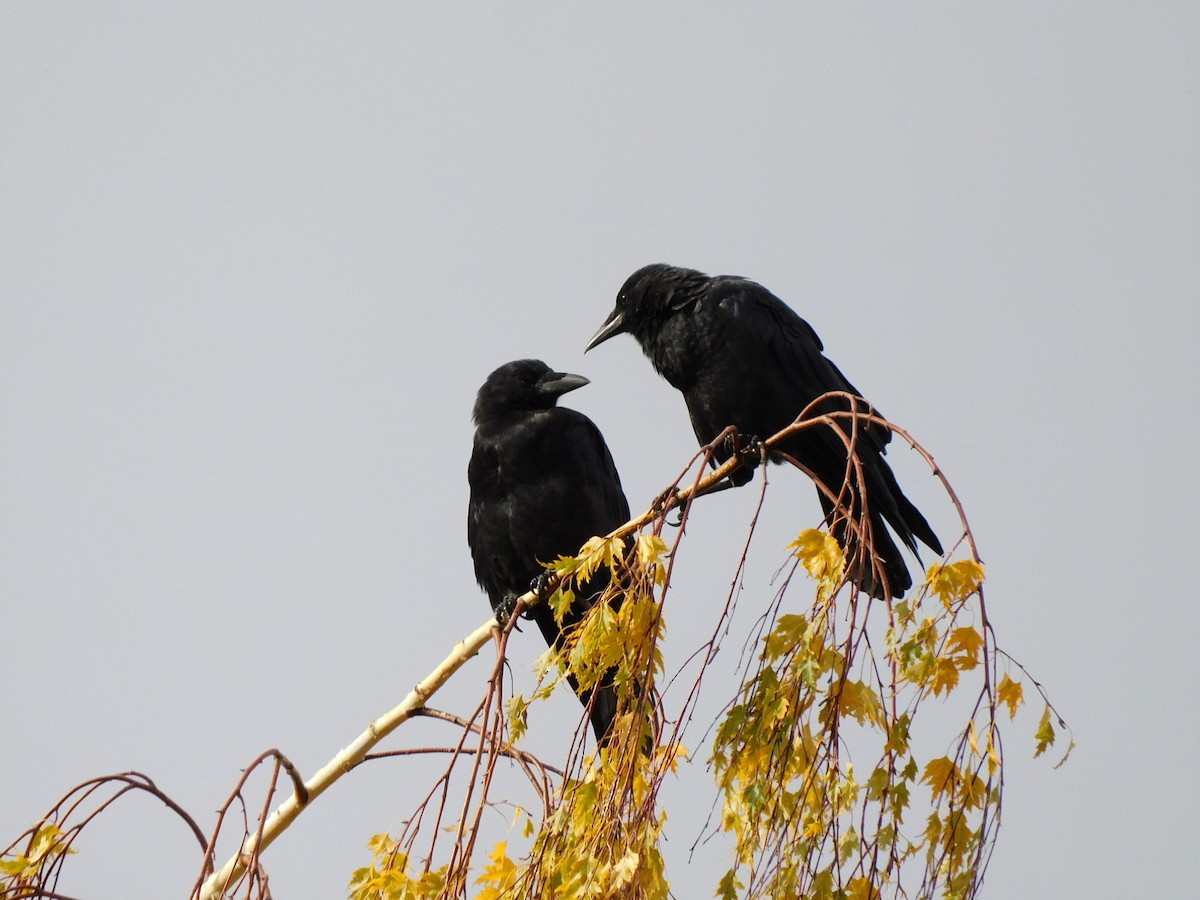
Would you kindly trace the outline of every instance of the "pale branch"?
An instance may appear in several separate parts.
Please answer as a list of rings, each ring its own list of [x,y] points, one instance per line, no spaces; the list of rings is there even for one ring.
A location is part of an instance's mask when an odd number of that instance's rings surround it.
[[[470,659],[491,639],[498,629],[512,623],[497,623],[494,616],[458,642],[451,653],[411,690],[401,703],[369,724],[366,730],[306,782],[296,784],[295,790],[253,834],[246,835],[238,851],[192,894],[193,900],[219,900],[246,872],[248,866],[255,865],[261,853],[283,833],[309,804],[364,760],[372,749],[418,710]],[[706,474],[698,474],[688,487],[671,487],[648,509],[608,535],[608,539],[628,537],[649,523],[662,518],[674,507],[686,507],[692,498],[703,494],[743,464],[741,454],[733,453],[727,461]],[[791,424],[763,443],[766,448],[771,448],[797,431],[821,425],[832,425],[841,432],[837,419],[851,420],[852,435],[859,420],[896,430],[894,425],[873,414],[857,411],[836,412],[805,419],[806,411]],[[700,449],[676,482],[701,458],[711,463],[716,442]],[[542,601],[537,592],[531,590],[518,599],[518,603],[530,607]],[[569,575],[548,579],[543,597],[558,589]],[[854,439],[842,436],[850,449]]]
[[[418,753],[445,753],[472,758],[471,785],[483,770],[482,796],[486,802],[492,770],[498,758],[510,758],[525,770],[536,790],[540,779],[550,791],[548,772],[563,773],[514,748],[499,746],[503,739],[503,714],[489,705],[502,695],[498,683],[505,656],[504,639],[514,626],[521,611],[545,600],[574,576],[567,574],[544,578],[544,583],[517,599],[514,615],[505,622],[488,621],[456,644],[453,651],[394,708],[371,723],[364,732],[305,783],[293,765],[275,749],[265,752],[246,771],[220,814],[212,839],[206,839],[193,820],[146,779],[146,786],[129,777],[136,772],[97,781],[120,781],[126,786],[66,833],[65,853],[79,830],[128,789],[143,789],[155,794],[186,820],[204,848],[204,862],[191,894],[192,900],[218,900],[245,888],[247,897],[256,883],[263,896],[270,896],[259,856],[315,798],[363,761],[383,756]],[[730,473],[742,466],[774,460],[787,462],[807,473],[835,510],[826,519],[831,523],[841,516],[848,533],[859,537],[857,558],[865,565],[875,565],[863,469],[856,448],[865,429],[874,425],[898,434],[923,457],[950,496],[964,529],[958,543],[966,541],[976,562],[978,554],[960,502],[933,457],[904,431],[866,408],[852,395],[836,392],[815,399],[793,422],[765,441],[729,451],[730,439],[737,444],[737,431],[729,427],[707,445],[701,447],[670,486],[641,514],[608,535],[606,540],[626,538],[649,526],[655,536],[661,535],[671,510],[678,508],[680,526],[685,526],[694,500],[729,482]],[[497,662],[489,694],[470,722],[426,708],[428,699],[493,637],[497,637]],[[779,448],[782,442],[798,432],[814,427],[831,427],[846,449],[846,465],[842,487],[834,490],[818,481],[810,470]],[[403,722],[415,715],[432,715],[465,726],[462,740],[452,748],[429,747],[391,753],[370,752]],[[235,804],[241,804],[243,835],[238,852],[219,871],[214,872],[214,849],[225,816]],[[242,792],[250,772],[270,759],[276,762],[254,828]],[[464,831],[472,801],[470,791],[463,805],[455,853],[462,856],[457,877],[466,877],[483,802],[476,809],[476,823]],[[716,638],[735,601],[737,575],[710,645],[697,652],[708,660],[715,652]],[[271,813],[281,768],[292,783],[293,793]],[[88,781],[59,802],[61,806],[83,788],[84,796],[74,801],[63,818],[69,818],[98,785]],[[684,714],[676,724],[671,743],[677,742],[681,720],[689,719],[704,665],[684,705]],[[62,853],[42,883],[40,897],[62,896],[52,893]],[[821,403],[837,396],[848,400],[851,408],[816,413]],[[837,754],[839,740],[835,721],[832,737],[817,749],[818,754]],[[990,643],[991,634],[980,590],[979,597],[985,647]],[[960,765],[970,738],[964,731],[953,760]],[[831,693],[839,699],[848,674],[844,669]],[[767,478],[764,470],[755,523],[765,495]],[[717,452],[729,452],[729,459],[718,467],[714,462]],[[991,670],[985,673],[985,694],[991,699]],[[676,559],[672,550],[668,564],[667,585]],[[465,746],[471,732],[478,736],[478,746]],[[843,648],[847,658],[854,657],[854,645]],[[994,819],[985,819],[984,828],[995,829]],[[885,759],[889,772],[894,772],[894,759]],[[991,850],[979,845],[977,859]],[[852,595],[850,619],[857,619]],[[876,571],[886,587],[886,574]],[[836,822],[830,832],[837,841]],[[878,817],[882,823],[884,812],[881,804]],[[884,681],[883,673],[876,672],[877,681]],[[443,790],[441,809],[447,799]],[[856,502],[853,485],[859,488]],[[1032,682],[1044,698],[1040,685]],[[745,563],[745,548],[739,570]]]
[[[245,873],[248,862],[258,857],[300,814],[314,800],[345,774],[361,763],[372,749],[429,700],[444,683],[491,639],[498,625],[494,617],[457,643],[453,651],[394,708],[371,723],[363,733],[302,785],[309,798],[305,802],[299,789],[280,805],[256,834],[247,836],[239,850],[225,865],[206,880],[198,893],[199,900],[217,900]],[[697,481],[693,486],[675,491],[662,508],[649,510],[613,532],[609,537],[625,537],[666,512],[669,508],[686,502],[695,490],[702,490],[722,479],[741,463],[735,458]],[[539,602],[537,593],[532,590],[517,600],[529,607]],[[550,581],[549,590],[557,589],[563,578]]]
[[[369,751],[412,715],[413,710],[423,705],[465,662],[478,653],[479,649],[490,640],[496,625],[494,618],[480,626],[464,639],[458,642],[451,654],[409,692],[401,703],[374,721],[354,741],[302,785],[309,796],[306,803],[299,792],[294,793],[276,809],[257,835],[247,837],[239,850],[225,865],[206,880],[198,893],[199,900],[216,900],[245,873],[247,863],[273,842],[309,804],[364,759]]]

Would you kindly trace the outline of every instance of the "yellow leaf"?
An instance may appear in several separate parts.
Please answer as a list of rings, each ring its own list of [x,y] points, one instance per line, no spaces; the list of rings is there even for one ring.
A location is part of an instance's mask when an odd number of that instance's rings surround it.
[[[937,660],[932,679],[932,689],[936,697],[944,692],[948,694],[956,687],[959,681],[959,670],[954,660],[944,657]]]
[[[1001,679],[997,688],[997,698],[1000,703],[1007,704],[1009,708],[1010,719],[1015,718],[1018,707],[1024,702],[1023,693],[1023,688],[1020,682],[1012,681],[1006,673]]]
[[[630,849],[613,867],[612,872],[614,881],[612,886],[618,888],[623,887],[631,882],[636,875],[640,859],[639,855]]]
[[[961,601],[974,592],[978,591],[985,577],[984,567],[973,560],[962,560],[945,565],[936,564],[928,569],[927,578],[932,592],[948,605],[955,601]]]
[[[780,617],[770,635],[765,638],[765,658],[769,661],[773,661],[791,652],[796,646],[808,633],[809,623],[805,616],[794,614],[785,614]]]
[[[833,891],[834,889],[832,873],[827,869],[818,873],[813,880],[811,889],[807,895],[815,900],[830,900],[834,896]]]
[[[520,740],[527,731],[528,719],[528,709],[530,702],[522,695],[516,694],[507,702],[507,715],[514,743]]]
[[[30,861],[39,865],[45,857],[61,852],[60,845],[65,836],[59,827],[51,822],[45,822],[39,827],[32,843]],[[65,852],[71,854],[76,853],[73,849],[67,848]]]
[[[66,835],[55,823],[44,821],[38,828],[31,841],[28,855],[21,854],[7,859],[0,860],[0,870],[23,880],[33,878],[47,862],[51,862],[64,854],[73,854],[77,851],[65,845]],[[1,892],[0,896],[8,896]]]
[[[876,690],[860,681],[848,681],[843,685],[839,702],[839,707],[842,712],[851,716],[860,724],[882,725],[884,718],[884,710],[882,702]]]
[[[861,846],[861,842],[857,833],[852,826],[842,836],[838,845],[838,855],[840,860],[844,862],[850,858]]]
[[[669,549],[668,545],[661,536],[653,534],[639,534],[636,543],[636,555],[639,566],[649,571],[653,582],[660,585],[666,583],[667,569],[664,559]]]
[[[371,837],[367,845],[372,854],[376,856],[390,855],[395,849],[395,845],[388,833],[380,833]]]
[[[566,616],[575,604],[575,592],[564,585],[554,592],[547,601],[557,624],[561,627]]]
[[[805,529],[788,547],[802,563],[811,576],[819,581],[832,584],[841,580],[844,569],[844,557],[840,547],[834,537],[817,529]]]
[[[868,878],[860,876],[851,880],[846,886],[846,894],[847,900],[877,900],[881,895],[880,890],[874,886]]]
[[[604,559],[604,552],[605,538],[595,536],[587,540],[580,550],[577,558],[579,563],[577,575],[579,581],[586,581],[590,579]]]
[[[881,767],[877,767],[868,779],[866,783],[866,794],[869,800],[878,800],[882,798],[884,792],[890,785],[889,771]]]
[[[988,764],[989,774],[994,774],[1001,764],[997,743],[995,739],[996,733],[994,724],[989,730],[989,734],[987,746]]]
[[[983,638],[979,631],[971,627],[961,627],[953,630],[950,634],[947,645],[947,650],[950,654],[962,657],[958,662],[960,669],[971,669],[978,661],[980,652],[983,645]],[[970,659],[970,666],[964,663]]]
[[[973,773],[968,773],[962,784],[962,801],[966,807],[982,808],[987,794],[987,783],[981,778]]]
[[[28,858],[23,855],[19,855],[12,858],[0,859],[0,871],[10,875],[17,876],[19,881],[24,880],[28,877],[25,873],[31,870],[36,871],[36,866],[33,866]]]
[[[735,900],[742,895],[744,884],[735,876],[735,870],[729,869],[722,878],[719,884],[717,896],[722,900]]]
[[[624,541],[620,538],[607,538],[599,536],[594,536],[587,541],[580,550],[577,558],[579,565],[576,575],[577,583],[589,581],[602,564],[615,571],[621,560],[624,550]]]
[[[1050,745],[1054,743],[1056,735],[1050,720],[1050,709],[1048,704],[1045,709],[1038,729],[1035,735],[1037,742],[1037,746],[1035,754],[1035,758],[1041,755]]]
[[[952,760],[945,756],[928,762],[921,780],[929,785],[935,802],[942,793],[953,790],[958,774],[957,766]]]
[[[482,873],[476,880],[477,884],[487,885],[488,889],[481,893],[479,897],[499,897],[504,890],[512,887],[516,880],[517,870],[515,863],[509,858],[506,851],[507,841],[500,841],[487,856],[492,862],[485,866]]]
[[[940,838],[942,829],[942,823],[940,818],[936,812],[932,812],[928,818],[926,827],[924,831],[924,836],[930,847],[930,856],[932,857],[934,849]]]

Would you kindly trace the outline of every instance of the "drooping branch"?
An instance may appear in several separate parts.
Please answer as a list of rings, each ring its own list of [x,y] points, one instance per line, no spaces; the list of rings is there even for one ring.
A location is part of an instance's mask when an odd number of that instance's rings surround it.
[[[74,852],[72,845],[83,829],[125,794],[141,792],[157,798],[185,824],[196,838],[202,850],[208,846],[204,834],[194,819],[177,802],[158,787],[148,776],[134,770],[90,779],[72,788],[36,823],[0,852],[0,858],[6,862],[2,872],[10,878],[11,889],[0,883],[0,896],[16,900],[64,897],[55,891],[60,872],[67,855]]]
[[[206,856],[192,896],[194,900],[218,900],[243,881],[248,871],[265,886],[259,860],[262,852],[287,829],[311,802],[364,760],[378,744],[407,719],[425,709],[425,704],[451,676],[497,634],[498,624],[492,618],[457,643],[450,655],[413,688],[401,703],[371,723],[366,730],[306,782],[277,750],[263,755],[250,769],[272,758],[275,762],[270,787],[255,829],[248,823],[238,851],[216,872],[212,856],[220,823],[210,841],[200,837]],[[935,461],[906,432],[868,411],[857,408],[812,414],[830,394],[813,402],[794,422],[758,446],[759,461],[766,462],[769,449],[776,458],[794,462],[776,447],[795,433],[812,427],[831,427],[847,447],[846,483],[863,484],[862,466],[855,451],[862,429],[873,424],[898,433],[925,458],[936,476],[940,478],[962,519],[965,537],[975,551],[961,506]],[[753,462],[748,453],[732,453],[726,462],[707,471],[723,441],[735,436],[727,429],[711,444],[699,449],[673,483],[647,510],[609,535],[609,539],[627,537],[649,525],[655,535],[660,534],[671,510],[680,509],[680,524],[686,523],[694,499],[712,490],[740,466]],[[456,755],[474,759],[475,770],[485,755],[492,761],[506,752],[484,744],[500,742],[501,719],[492,712],[488,723],[470,726],[482,743],[473,748],[462,745],[452,751]],[[293,792],[272,814],[267,814],[281,769],[292,780]],[[848,516],[847,527],[859,536],[859,553],[870,554],[871,533],[861,531],[866,501],[855,517]],[[834,508],[845,507],[845,484],[839,494],[817,483]],[[521,606],[533,606],[541,599],[532,591],[520,599]],[[561,586],[569,575],[549,580],[547,595]],[[242,779],[231,797],[230,803],[241,800]],[[523,756],[511,756],[527,767],[532,764]],[[698,683],[685,705],[690,709]],[[714,653],[716,632],[713,645],[707,648],[707,657]],[[674,564],[674,551],[669,554],[668,567]],[[200,830],[188,820],[197,836]],[[492,691],[497,690],[495,672]],[[486,799],[486,782],[481,792]]]
[[[449,656],[412,689],[400,704],[375,720],[350,744],[303,784],[307,801],[298,790],[279,806],[256,834],[247,836],[236,854],[230,858],[220,870],[212,874],[192,896],[198,900],[217,900],[245,874],[248,864],[259,856],[311,803],[344,775],[361,763],[372,749],[424,705],[460,668],[491,640],[498,626],[493,617],[457,643]],[[659,502],[608,536],[627,537],[649,522],[666,515],[672,508],[686,504],[692,497],[719,482],[742,464],[735,456],[712,472],[697,479],[691,486],[668,492]],[[538,593],[530,591],[517,601],[529,607],[539,602]],[[562,579],[549,582],[550,592],[558,587]]]

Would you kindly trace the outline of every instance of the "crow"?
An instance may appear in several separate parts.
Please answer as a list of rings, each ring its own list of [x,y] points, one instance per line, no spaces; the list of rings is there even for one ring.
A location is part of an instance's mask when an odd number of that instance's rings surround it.
[[[709,277],[699,271],[656,263],[633,272],[620,290],[613,311],[588,344],[587,351],[620,333],[632,335],[660,375],[683,394],[699,444],[707,445],[729,426],[736,427],[740,441],[768,438],[790,424],[809,403],[827,392],[841,391],[855,396],[856,411],[878,413],[823,352],[823,343],[809,324],[766,288],[746,278],[730,276]],[[884,457],[892,433],[881,425],[858,422],[855,449],[862,465],[866,491],[861,490],[851,471],[847,487],[847,448],[841,436],[829,425],[802,430],[777,445],[771,461],[781,462],[785,453],[806,467],[818,483],[818,494],[826,516],[847,557],[852,581],[876,598],[902,596],[912,585],[911,575],[884,522],[915,555],[918,539],[940,555],[942,546],[924,517],[902,492]],[[854,565],[859,538],[846,520],[856,521],[866,506],[876,564]],[[816,406],[814,414],[851,410],[849,400],[833,397]],[[737,448],[721,444],[713,454],[713,466],[725,461]],[[752,468],[741,468],[731,475],[734,486],[751,480]],[[845,418],[840,426],[847,437],[851,434],[851,421]],[[825,492],[844,498],[840,511]]]
[[[562,555],[575,555],[590,537],[607,534],[630,520],[630,511],[613,458],[598,427],[580,412],[555,406],[560,396],[590,383],[583,376],[553,371],[543,361],[526,359],[506,363],[490,374],[478,392],[472,415],[476,426],[468,473],[470,493],[466,533],[478,581],[503,625],[517,596],[529,591],[546,570],[538,562],[550,562]],[[588,713],[597,739],[603,744],[617,709],[617,698],[609,675],[595,692],[580,690],[574,678],[568,679]],[[608,586],[609,572],[603,565],[585,586],[578,586],[576,601],[563,622],[563,630],[576,626]],[[563,634],[546,602],[527,610],[550,646],[562,646]]]

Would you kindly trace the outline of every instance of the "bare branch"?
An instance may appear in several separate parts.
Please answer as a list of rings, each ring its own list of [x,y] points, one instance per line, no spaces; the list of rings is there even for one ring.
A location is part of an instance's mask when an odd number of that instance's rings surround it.
[[[280,750],[267,750],[246,769],[219,812],[212,838],[206,838],[194,821],[146,778],[131,772],[83,783],[61,800],[43,821],[64,822],[105,782],[121,787],[64,835],[66,848],[79,830],[127,790],[142,790],[158,797],[190,826],[205,852],[192,900],[218,900],[245,886],[246,895],[269,896],[260,856],[316,798],[365,760],[420,754],[447,754],[451,761],[408,822],[396,846],[409,853],[425,827],[429,845],[424,864],[428,872],[441,834],[452,844],[446,877],[447,891],[463,894],[498,760],[508,758],[522,768],[549,815],[565,799],[554,790],[551,774],[565,784],[583,761],[584,738],[576,738],[565,770],[546,765],[533,755],[505,745],[504,676],[506,640],[520,613],[569,585],[571,574],[549,577],[541,593],[530,591],[516,601],[517,614],[502,624],[490,619],[466,636],[398,705],[378,718],[306,782]],[[974,560],[979,557],[963,508],[937,463],[908,433],[874,413],[852,394],[830,393],[816,399],[790,424],[758,446],[760,464],[773,457],[813,474],[777,447],[793,435],[808,428],[831,428],[846,447],[846,466],[842,485],[835,490],[812,478],[832,509],[826,520],[854,537],[857,548],[836,585],[827,585],[811,614],[812,626],[827,632],[829,652],[845,660],[823,689],[827,730],[811,749],[813,765],[839,774],[848,743],[838,730],[842,705],[853,702],[851,665],[865,645],[867,662],[894,723],[900,714],[895,687],[901,678],[893,654],[881,671],[865,627],[873,609],[895,623],[895,610],[891,598],[879,605],[861,601],[852,585],[848,604],[838,611],[833,601],[853,572],[871,571],[887,592],[887,578],[874,554],[864,473],[856,448],[867,427],[881,427],[899,435],[925,459],[956,508],[964,531],[956,544],[966,543]],[[650,708],[656,748],[651,768],[644,771],[650,785],[636,801],[631,791],[637,744],[622,745],[618,769],[629,774],[609,783],[609,808],[630,815],[629,822],[653,817],[659,779],[664,777],[694,712],[703,679],[736,607],[742,574],[768,487],[764,464],[758,500],[734,578],[710,639],[684,664],[700,669],[692,684],[682,683],[685,697],[676,718],[668,723],[653,689],[636,698],[637,716]],[[734,432],[728,428],[711,443],[700,448],[674,482],[642,513],[608,535],[607,539],[628,537],[646,528],[660,538],[670,512],[678,507],[680,530],[665,558],[666,576],[658,595],[658,609],[647,619],[659,628],[677,552],[695,499],[713,490],[750,459],[740,451],[713,468],[714,455]],[[487,692],[469,719],[431,709],[424,704],[491,639],[498,652]],[[454,746],[371,752],[412,715],[439,718],[463,729]],[[840,855],[833,858],[838,882],[895,870],[898,843],[892,842],[889,859],[878,859],[879,847],[843,870]],[[216,840],[230,810],[240,810],[244,834],[237,851],[220,869],[214,872]],[[273,762],[259,814],[253,824],[242,792],[252,772]],[[799,563],[794,559],[773,602],[760,620],[753,643],[775,628],[783,595]],[[993,671],[989,662],[975,710],[996,708]],[[994,640],[980,590],[977,594],[986,661],[994,659]],[[870,830],[864,805],[859,823],[861,838],[884,829],[886,801],[881,798]],[[964,772],[974,732],[958,740],[950,757]],[[785,860],[786,846],[765,853],[763,870],[751,871],[751,884],[771,877],[772,853]],[[37,896],[58,897],[52,891],[62,859],[50,863]],[[468,783],[462,798],[450,797],[450,781],[461,759]],[[897,752],[889,745],[878,765],[892,783],[898,770]],[[281,769],[291,781],[292,793],[270,814]],[[840,846],[842,826],[834,819],[826,832],[813,832],[824,845]],[[636,661],[652,684],[654,649],[642,646]],[[756,673],[745,646],[739,669],[751,680],[763,672],[761,660]],[[633,596],[642,577],[634,565],[621,589]],[[975,865],[982,872],[992,843],[981,839]],[[982,819],[981,833],[989,837],[998,825],[998,800],[994,816]],[[836,398],[848,401],[849,409],[821,410]],[[941,634],[934,652],[938,659],[946,652],[946,634]],[[833,617],[842,615],[847,631],[835,634]],[[919,692],[906,711],[913,714],[925,693]],[[36,826],[11,845],[36,836]],[[1000,753],[998,733],[987,737]],[[443,815],[458,820],[443,827]],[[422,825],[427,810],[433,827]],[[784,823],[794,831],[801,823]]]

